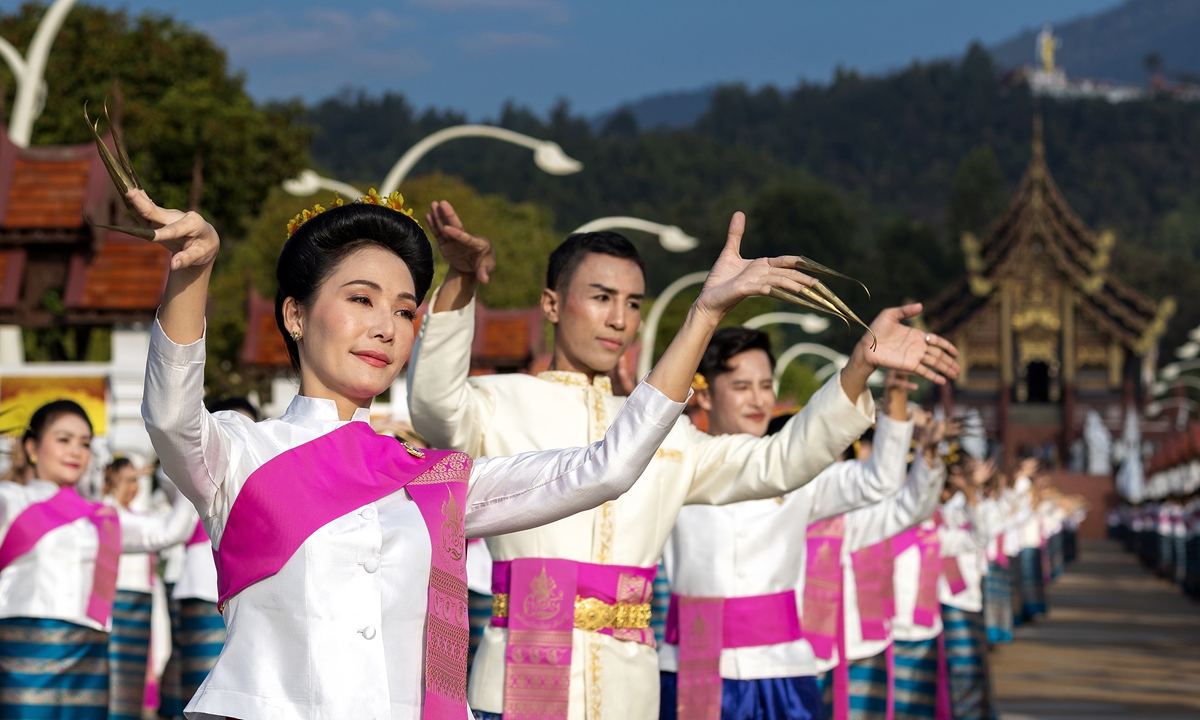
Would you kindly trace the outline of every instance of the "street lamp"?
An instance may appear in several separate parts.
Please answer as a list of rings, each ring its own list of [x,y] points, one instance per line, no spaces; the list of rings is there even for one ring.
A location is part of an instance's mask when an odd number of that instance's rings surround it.
[[[570,175],[583,169],[582,163],[568,156],[557,143],[530,137],[507,129],[484,125],[460,125],[434,132],[417,143],[404,153],[387,175],[380,190],[380,194],[385,196],[397,190],[408,173],[424,155],[437,146],[450,140],[467,137],[485,137],[499,140],[533,149],[535,164],[543,171],[553,175]]]
[[[283,189],[290,194],[303,197],[312,195],[322,189],[333,191],[345,195],[349,200],[361,197],[364,193],[353,186],[343,182],[321,176],[311,169],[304,169],[297,177],[283,181]]]
[[[643,378],[651,371],[654,344],[658,327],[670,301],[683,290],[692,285],[702,284],[707,279],[708,271],[701,271],[688,274],[679,278],[666,287],[655,301],[643,324],[640,332],[641,350],[638,357],[637,374],[638,379]]]
[[[829,328],[829,319],[806,313],[778,312],[771,312],[756,316],[743,323],[744,327],[751,329],[758,329],[765,326],[775,324],[792,324],[800,326],[804,331],[810,334],[818,334]]]
[[[15,78],[17,86],[12,115],[9,124],[9,138],[16,146],[24,148],[29,146],[34,122],[43,110],[47,88],[44,75],[50,49],[67,15],[76,0],[56,0],[47,11],[34,34],[25,57],[7,40],[0,38],[0,53]]]
[[[700,243],[697,239],[683,232],[678,226],[662,224],[642,219],[625,216],[613,216],[600,218],[589,222],[576,229],[574,233],[596,232],[601,230],[622,229],[631,229],[657,235],[661,246],[671,252],[684,252],[694,249]]]

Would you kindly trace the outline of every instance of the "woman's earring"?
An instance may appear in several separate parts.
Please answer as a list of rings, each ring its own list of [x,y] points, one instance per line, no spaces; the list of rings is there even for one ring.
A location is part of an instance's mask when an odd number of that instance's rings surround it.
[[[291,337],[294,342],[299,342],[302,336],[301,330],[296,329],[291,332]]]

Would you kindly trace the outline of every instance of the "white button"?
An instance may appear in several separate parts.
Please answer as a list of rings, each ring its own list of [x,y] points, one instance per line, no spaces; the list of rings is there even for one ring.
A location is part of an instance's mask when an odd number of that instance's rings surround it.
[[[368,558],[363,564],[365,571],[369,573],[374,573],[378,570],[380,565],[380,561],[376,558]]]
[[[361,511],[361,515],[363,519],[368,520],[373,520],[376,516],[376,512],[375,508],[371,507],[366,507]]]
[[[376,630],[373,626],[368,626],[359,631],[363,636],[367,640],[372,640],[376,635]]]

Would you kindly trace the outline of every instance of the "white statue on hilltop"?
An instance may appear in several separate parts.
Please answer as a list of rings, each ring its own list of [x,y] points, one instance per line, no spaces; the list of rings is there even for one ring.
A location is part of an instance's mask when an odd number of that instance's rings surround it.
[[[1092,409],[1086,413],[1083,435],[1086,446],[1086,473],[1092,475],[1108,475],[1112,473],[1112,435],[1104,425],[1099,414],[1096,410]]]

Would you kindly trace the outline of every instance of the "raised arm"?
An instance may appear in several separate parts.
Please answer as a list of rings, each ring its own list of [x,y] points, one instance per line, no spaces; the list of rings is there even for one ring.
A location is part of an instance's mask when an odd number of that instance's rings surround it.
[[[855,511],[846,515],[845,542],[847,551],[852,552],[877,543],[894,536],[930,517],[935,510],[945,476],[945,467],[939,457],[932,465],[923,457],[916,460],[910,470],[907,481],[900,491],[883,501]]]
[[[145,515],[119,510],[122,546],[123,552],[132,553],[156,552],[186,541],[195,530],[198,515],[189,499],[181,494],[176,497],[170,515]]]
[[[882,414],[877,421],[872,454],[865,462],[856,460],[835,464],[814,479],[814,497],[809,523],[845,513],[880,501],[899,490],[907,479],[905,470],[913,428],[912,421],[900,422]]]

